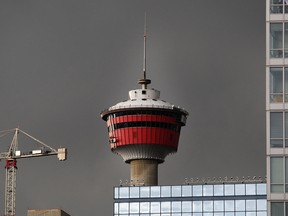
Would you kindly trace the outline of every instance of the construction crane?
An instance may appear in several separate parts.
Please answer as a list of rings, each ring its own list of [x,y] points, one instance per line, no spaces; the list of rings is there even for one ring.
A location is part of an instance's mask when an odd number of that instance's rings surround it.
[[[0,131],[0,138],[12,133],[14,133],[8,152],[0,152],[0,160],[5,158],[6,162],[6,172],[5,195],[5,216],[15,216],[16,206],[16,180],[17,160],[19,159],[26,158],[39,157],[57,155],[59,160],[63,161],[67,159],[67,148],[60,148],[57,150],[51,147],[18,128],[13,129]],[[31,150],[27,152],[22,151],[18,149],[18,137],[20,133],[35,141],[41,147],[38,149]]]

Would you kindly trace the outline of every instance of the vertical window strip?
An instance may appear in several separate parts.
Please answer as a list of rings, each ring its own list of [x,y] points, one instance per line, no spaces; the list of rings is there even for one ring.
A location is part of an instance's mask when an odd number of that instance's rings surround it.
[[[270,143],[271,147],[283,147],[283,131],[285,122],[283,120],[283,112],[271,112],[270,115]]]
[[[273,58],[283,58],[283,53],[284,45],[283,40],[284,38],[283,23],[271,23],[270,26],[270,57]]]

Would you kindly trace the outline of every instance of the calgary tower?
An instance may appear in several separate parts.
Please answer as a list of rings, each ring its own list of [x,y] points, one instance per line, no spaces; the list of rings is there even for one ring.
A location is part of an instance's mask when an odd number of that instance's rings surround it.
[[[145,24],[144,43],[144,51],[143,78],[138,81],[142,88],[129,91],[129,99],[108,108],[101,113],[102,119],[107,122],[109,140],[111,151],[121,156],[126,163],[130,164],[130,181],[131,185],[158,185],[158,164],[163,163],[167,155],[177,152],[181,127],[185,125],[188,112],[181,108],[170,103],[160,99],[160,91],[153,89],[147,87],[152,81],[146,78],[146,26]]]

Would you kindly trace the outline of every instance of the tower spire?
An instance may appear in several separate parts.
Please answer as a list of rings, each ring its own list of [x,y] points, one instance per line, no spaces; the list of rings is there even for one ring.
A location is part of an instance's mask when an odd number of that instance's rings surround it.
[[[146,48],[147,32],[147,25],[146,18],[146,14],[145,12],[144,28],[144,45],[143,62],[143,79],[141,79],[137,82],[142,85],[142,89],[147,89],[147,85],[151,83],[151,80],[146,78]]]
[[[146,79],[146,45],[147,29],[146,16],[146,12],[145,14],[144,29],[144,48],[143,63],[143,71],[144,79]]]

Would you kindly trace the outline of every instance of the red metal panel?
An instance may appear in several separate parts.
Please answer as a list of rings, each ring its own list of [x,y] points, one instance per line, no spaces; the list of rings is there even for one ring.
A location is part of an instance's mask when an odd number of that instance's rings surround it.
[[[138,127],[137,130],[138,137],[136,143],[137,145],[140,141],[141,143],[142,138],[142,134],[141,131],[142,133],[141,128]]]
[[[175,131],[172,131],[168,129],[158,128],[139,127],[137,128],[123,128],[115,130],[115,137],[117,141],[116,144],[118,146],[122,145],[137,144],[154,144],[165,145],[175,147],[177,148],[179,140],[179,133]]]
[[[133,143],[133,128],[128,128],[129,133],[128,131],[129,134],[128,135],[128,143],[131,144]]]
[[[147,144],[151,144],[152,142],[152,128],[148,127],[150,128],[147,128],[147,134],[148,140]]]
[[[127,129],[129,128],[123,128],[122,131],[122,138],[123,140],[122,145],[126,144],[127,143],[128,143],[127,137],[128,133]]]
[[[152,121],[161,122],[172,123],[176,123],[176,119],[171,117],[158,115],[125,115],[127,116],[122,116],[113,118],[114,120],[114,124],[125,122],[140,121]],[[107,120],[107,124],[111,124],[110,120]]]
[[[147,144],[147,128],[141,128],[142,132],[142,142],[145,144]]]

